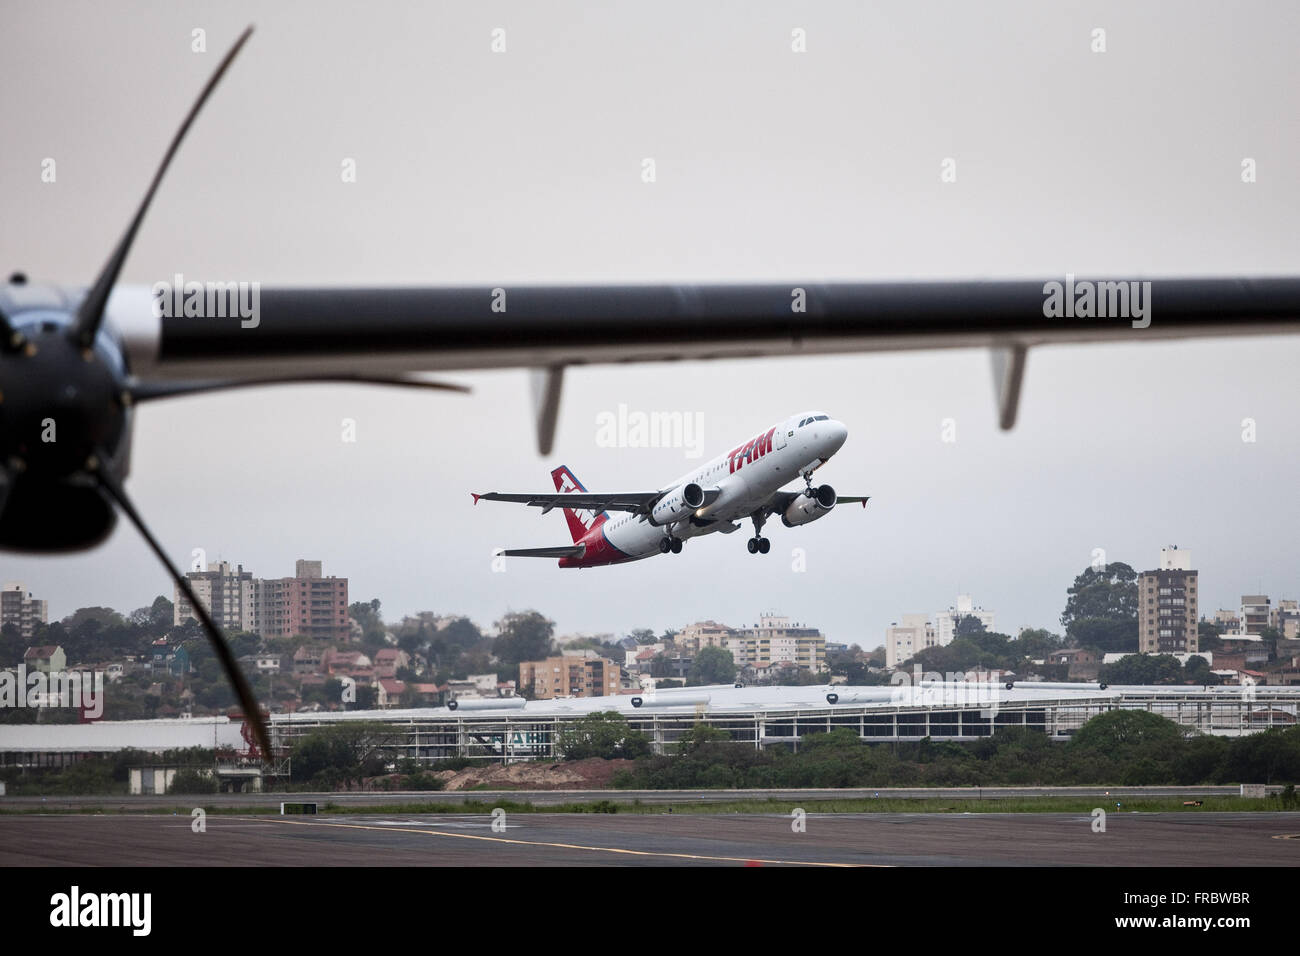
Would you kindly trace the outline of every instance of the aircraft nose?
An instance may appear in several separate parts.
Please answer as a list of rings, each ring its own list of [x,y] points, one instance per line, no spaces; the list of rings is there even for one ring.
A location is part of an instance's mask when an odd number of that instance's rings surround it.
[[[827,423],[828,427],[827,432],[828,451],[832,454],[838,451],[845,443],[847,439],[848,433],[847,427],[841,422],[833,420]]]

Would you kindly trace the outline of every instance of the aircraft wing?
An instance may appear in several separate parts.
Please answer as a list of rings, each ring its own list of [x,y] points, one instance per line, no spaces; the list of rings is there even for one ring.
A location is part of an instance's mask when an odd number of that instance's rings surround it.
[[[557,507],[600,512],[608,510],[645,514],[664,493],[659,491],[626,494],[596,494],[580,492],[553,492],[537,494],[499,493],[472,494],[475,502],[482,500],[518,503],[541,508],[544,514]]]
[[[583,492],[552,492],[537,494],[509,493],[496,493],[472,494],[475,504],[481,500],[518,503],[541,508],[544,515],[556,507],[599,512],[604,511],[621,511],[636,514],[647,514],[668,491],[658,491],[615,494],[598,494]],[[718,489],[704,490],[704,505],[710,504],[721,494]]]
[[[796,499],[803,495],[804,491],[777,491],[764,506],[765,513],[764,517],[785,512]],[[845,496],[836,494],[836,504],[860,503],[865,508],[871,496]]]
[[[550,452],[565,367],[581,364],[778,357],[895,350],[978,347],[991,349],[996,404],[1001,428],[1013,427],[1028,348],[1039,345],[1082,343],[1145,343],[1197,337],[1300,332],[1300,277],[1155,278],[1115,277],[1078,278],[1066,276],[1029,280],[925,282],[790,282],[762,284],[622,286],[520,286],[419,288],[261,288],[255,316],[157,316],[150,286],[115,289],[107,313],[121,333],[136,374],[153,379],[406,374],[413,372],[525,367],[534,370],[534,416],[540,451]]]

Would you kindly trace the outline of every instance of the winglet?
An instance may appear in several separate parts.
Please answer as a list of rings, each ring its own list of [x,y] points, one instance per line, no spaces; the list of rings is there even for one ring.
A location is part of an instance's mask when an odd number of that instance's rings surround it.
[[[996,347],[991,352],[995,394],[999,424],[1001,430],[1010,430],[1015,426],[1027,355],[1027,347],[1022,344],[1015,343],[1008,346]]]
[[[546,456],[550,454],[553,447],[563,381],[564,365],[533,369],[531,374],[534,416],[539,454]]]
[[[869,500],[870,500],[870,496],[866,496],[861,503],[862,507],[865,509]]]
[[[474,505],[476,505],[480,499],[480,495],[475,493],[471,493],[474,500]]]

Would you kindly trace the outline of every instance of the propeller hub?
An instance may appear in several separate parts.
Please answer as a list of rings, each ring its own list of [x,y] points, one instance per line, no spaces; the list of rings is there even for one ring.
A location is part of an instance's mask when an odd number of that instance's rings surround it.
[[[114,460],[128,431],[128,413],[118,399],[126,389],[125,362],[109,336],[101,334],[90,348],[83,348],[68,334],[70,316],[22,317],[28,321],[14,323],[26,341],[22,348],[0,351],[0,462],[34,477],[63,479],[85,471],[89,460],[100,450]]]

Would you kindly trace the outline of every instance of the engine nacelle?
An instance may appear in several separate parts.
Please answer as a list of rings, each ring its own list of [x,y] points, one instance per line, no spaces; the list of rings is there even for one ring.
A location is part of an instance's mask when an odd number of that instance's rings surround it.
[[[821,485],[810,492],[805,492],[795,499],[782,515],[782,523],[788,528],[806,524],[818,519],[831,511],[836,503],[837,497],[832,485]]]
[[[651,511],[650,522],[656,526],[666,525],[686,518],[703,506],[705,499],[705,492],[699,484],[692,482],[678,487],[664,495]]]

